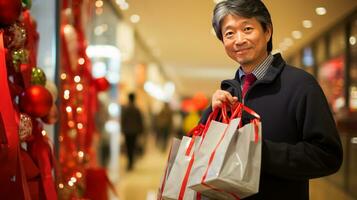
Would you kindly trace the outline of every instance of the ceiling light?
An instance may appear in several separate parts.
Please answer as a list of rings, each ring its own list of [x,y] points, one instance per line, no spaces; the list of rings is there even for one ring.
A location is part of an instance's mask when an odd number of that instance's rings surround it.
[[[129,8],[129,4],[126,2],[123,3],[119,5],[122,10],[128,10]]]
[[[95,27],[94,31],[95,35],[99,36],[103,34],[103,33],[107,31],[108,27],[108,25],[107,24],[103,24],[101,25],[97,25],[99,26]]]
[[[130,21],[133,23],[138,23],[140,20],[140,16],[136,14],[135,14],[130,17]]]
[[[312,25],[312,21],[310,20],[303,20],[303,22],[302,23],[304,28],[310,28],[314,25]]]
[[[352,36],[349,38],[349,41],[351,45],[355,45],[356,43],[356,37]]]
[[[319,15],[325,15],[327,12],[326,8],[322,7],[317,7],[315,10],[316,14]]]
[[[95,2],[95,6],[98,8],[103,6],[103,1],[101,0],[99,0]]]
[[[297,30],[293,31],[292,32],[292,37],[295,39],[301,39],[302,37],[302,32]]]

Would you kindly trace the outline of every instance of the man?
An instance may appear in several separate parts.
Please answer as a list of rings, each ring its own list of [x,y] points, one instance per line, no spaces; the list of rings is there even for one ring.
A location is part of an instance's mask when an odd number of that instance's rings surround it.
[[[163,107],[156,117],[157,137],[157,141],[162,152],[166,151],[168,140],[172,130],[173,120],[173,112],[170,107],[169,103],[165,102]]]
[[[263,3],[259,0],[226,0],[216,5],[212,23],[217,36],[222,42],[228,56],[240,65],[233,80],[222,80],[221,89],[213,94],[211,107],[204,112],[201,122],[205,123],[209,113],[217,107],[221,107],[222,103],[232,104],[239,101],[256,111],[261,117],[262,123],[262,163],[259,193],[245,199],[271,200],[276,199],[302,200],[309,199],[309,179],[325,176],[336,172],[340,167],[342,160],[342,147],[334,121],[324,94],[314,77],[302,70],[287,64],[279,54],[271,55],[273,26],[269,12]],[[244,124],[251,116],[244,112],[242,119]]]
[[[126,145],[127,155],[128,161],[127,170],[130,171],[133,169],[134,165],[134,154],[137,147],[136,143],[138,135],[142,133],[143,131],[143,122],[142,115],[139,109],[136,107],[135,102],[135,95],[134,93],[130,93],[128,97],[129,101],[129,102],[128,106],[123,108],[121,118],[122,132],[124,133]]]

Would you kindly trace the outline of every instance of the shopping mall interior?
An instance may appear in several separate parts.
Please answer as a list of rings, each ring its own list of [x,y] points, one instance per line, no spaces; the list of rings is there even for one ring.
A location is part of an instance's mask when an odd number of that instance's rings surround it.
[[[0,105],[1,109],[0,122],[0,199],[89,200],[149,200],[160,199],[173,162],[174,143],[186,135],[200,129],[197,125],[205,109],[211,105],[212,94],[219,89],[222,80],[233,78],[240,65],[228,57],[224,47],[212,27],[212,15],[214,6],[223,0],[182,0],[178,1],[156,0],[0,0],[0,84],[1,92]],[[353,200],[357,198],[357,0],[262,0],[270,12],[273,25],[273,45],[272,54],[280,53],[286,62],[311,74],[321,86],[336,124],[343,150],[343,161],[339,170],[331,175],[309,180],[309,195],[311,200]],[[131,135],[125,133],[126,126],[136,129]],[[135,105],[135,114],[128,114],[131,103]],[[136,116],[135,120],[125,121],[127,115]]]

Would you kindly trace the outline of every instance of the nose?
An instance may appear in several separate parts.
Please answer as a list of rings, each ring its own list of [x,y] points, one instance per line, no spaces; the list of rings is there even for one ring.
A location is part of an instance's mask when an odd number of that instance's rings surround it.
[[[236,37],[235,44],[239,46],[243,45],[245,42],[246,41],[245,34],[239,31],[236,33]]]

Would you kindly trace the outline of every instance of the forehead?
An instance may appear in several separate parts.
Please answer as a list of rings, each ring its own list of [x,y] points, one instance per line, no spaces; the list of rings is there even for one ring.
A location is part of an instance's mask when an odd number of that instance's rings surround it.
[[[238,15],[228,14],[221,20],[221,29],[223,29],[232,26],[246,25],[247,24],[251,25],[255,25],[259,26],[260,24],[258,20],[254,17],[250,18],[243,17]]]

